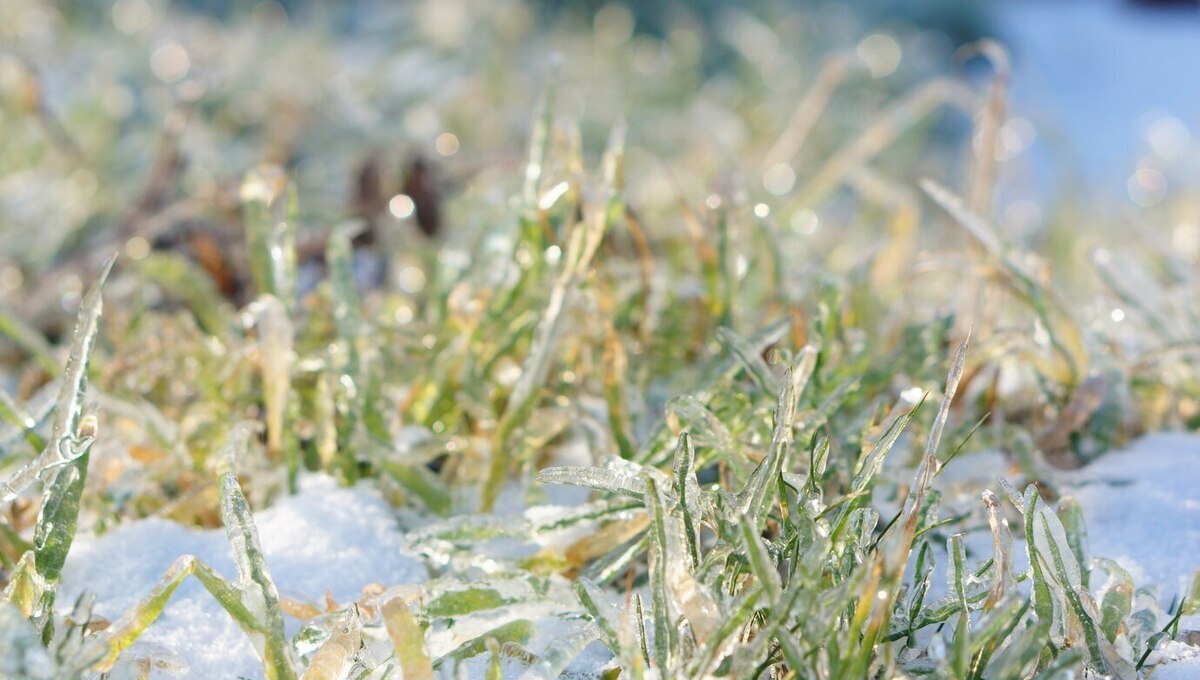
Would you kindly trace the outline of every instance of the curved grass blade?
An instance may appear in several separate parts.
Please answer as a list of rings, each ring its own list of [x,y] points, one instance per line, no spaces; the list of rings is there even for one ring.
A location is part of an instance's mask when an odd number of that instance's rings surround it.
[[[214,571],[191,555],[183,555],[175,560],[159,583],[136,605],[121,615],[99,638],[107,650],[104,657],[96,664],[95,670],[103,672],[111,669],[123,651],[133,644],[146,628],[160,616],[171,596],[188,576],[194,576],[249,636],[254,637],[261,635],[261,627],[250,610],[243,604],[236,588]]]
[[[620,635],[619,636],[621,610],[610,602],[602,588],[593,581],[585,577],[581,577],[576,580],[574,588],[577,596],[585,609],[598,629],[598,634],[606,646],[615,654],[619,654],[621,650]]]
[[[237,480],[236,464],[249,448],[251,429],[247,424],[238,424],[231,432],[219,456],[219,468],[221,496],[220,513],[232,551],[237,570],[236,588],[245,607],[260,623],[263,639],[257,644],[268,678],[294,678],[296,674],[296,663],[284,631],[283,618],[276,587],[269,573],[249,506]]]
[[[544,484],[558,484],[585,487],[612,494],[643,500],[645,496],[645,482],[635,472],[608,468],[577,466],[556,466],[540,470],[535,477],[535,481]]]
[[[69,355],[56,403],[48,446],[34,459],[20,469],[0,486],[0,503],[11,501],[36,478],[45,472],[59,468],[86,454],[81,442],[71,443],[84,433],[79,432],[87,383],[87,368],[98,331],[98,321],[103,309],[101,289],[116,259],[114,254],[106,262],[97,281],[81,301]]]
[[[803,370],[788,369],[784,377],[784,384],[779,396],[775,412],[775,420],[770,448],[767,456],[756,469],[745,489],[739,494],[738,501],[739,510],[750,517],[754,529],[760,528],[770,509],[769,497],[776,488],[776,482],[784,465],[792,439],[798,394],[809,377]]]
[[[116,260],[115,254],[106,261],[96,282],[82,299],[52,423],[49,443],[39,456],[20,469],[0,487],[4,503],[15,497],[38,476],[47,474],[42,503],[34,533],[34,553],[36,570],[43,589],[32,615],[42,620],[44,640],[53,634],[52,613],[59,578],[76,531],[80,501],[88,470],[88,453],[95,438],[97,426],[93,416],[83,417],[83,409],[87,383],[87,368],[98,332],[98,323],[103,307],[101,289]]]

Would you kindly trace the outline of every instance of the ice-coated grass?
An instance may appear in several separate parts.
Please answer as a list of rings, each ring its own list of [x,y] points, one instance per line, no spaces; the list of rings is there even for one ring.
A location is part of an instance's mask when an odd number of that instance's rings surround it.
[[[936,69],[868,82],[850,52],[797,52],[816,80],[789,81],[744,38],[791,30],[730,9],[740,73],[706,72],[680,26],[647,52],[600,19],[587,31],[556,27],[566,57],[481,65],[479,53],[525,55],[519,16],[476,6],[479,49],[443,50],[447,37],[407,32],[427,21],[396,9],[377,57],[392,69],[421,54],[431,72],[482,74],[497,87],[449,89],[432,106],[383,76],[358,81],[334,35],[305,24],[249,37],[233,29],[215,40],[256,57],[209,66],[229,77],[182,90],[162,136],[162,158],[187,150],[200,171],[156,163],[135,210],[115,182],[129,152],[112,101],[84,90],[78,122],[89,166],[32,133],[0,141],[12,163],[97,183],[88,214],[46,252],[10,253],[28,278],[0,312],[5,345],[0,447],[0,677],[196,674],[327,678],[550,677],[1049,678],[1090,672],[1123,679],[1187,666],[1200,595],[1200,576],[1179,557],[1197,552],[1195,439],[1150,439],[1126,453],[1105,452],[1151,430],[1195,428],[1198,417],[1194,262],[1146,238],[1127,269],[1113,264],[1114,232],[1088,234],[1096,272],[1053,241],[1013,232],[998,206],[1008,58],[997,44],[977,45],[994,69],[983,85]],[[355,144],[394,145],[392,119],[411,127],[457,125],[445,175],[396,177],[365,162],[348,201],[331,194],[329,174]],[[346,90],[280,103],[297,85],[285,75],[307,65],[347,73]],[[970,134],[937,138],[931,115],[965,111]],[[615,82],[633,91],[625,117],[581,110],[615,96]],[[46,326],[69,309],[77,313],[76,329],[56,347]],[[442,202],[433,240],[412,227],[430,217],[429,201]],[[129,257],[96,266],[97,244],[120,246]],[[0,166],[0,205],[24,179]],[[515,138],[528,139],[523,165],[508,162]],[[529,120],[534,121],[496,135],[497,119]],[[1123,275],[1137,270],[1155,285],[1132,287]],[[610,63],[581,78],[571,64]],[[180,35],[207,31],[178,16]],[[520,115],[481,117],[483,104]],[[145,60],[114,46],[115,62]],[[98,280],[81,298],[70,283]]]

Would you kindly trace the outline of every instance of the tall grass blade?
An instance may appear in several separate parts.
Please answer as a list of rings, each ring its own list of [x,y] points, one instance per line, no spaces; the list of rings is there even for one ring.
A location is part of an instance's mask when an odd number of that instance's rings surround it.
[[[245,454],[249,447],[252,430],[247,424],[238,424],[229,434],[219,459],[219,471],[221,495],[221,515],[237,569],[236,587],[244,606],[261,625],[262,639],[255,639],[256,647],[262,657],[267,678],[294,678],[296,674],[296,663],[284,631],[283,618],[277,591],[266,564],[258,534],[249,506],[237,480],[237,463]]]

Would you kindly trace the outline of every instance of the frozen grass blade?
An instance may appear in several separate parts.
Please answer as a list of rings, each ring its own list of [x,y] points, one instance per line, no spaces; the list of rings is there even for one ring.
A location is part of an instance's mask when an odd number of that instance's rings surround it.
[[[237,463],[248,451],[252,430],[247,424],[238,424],[229,435],[218,461],[221,493],[221,516],[233,554],[238,576],[235,583],[243,605],[261,625],[262,638],[255,640],[268,678],[294,678],[296,664],[284,631],[283,618],[277,591],[267,567],[249,506],[241,490],[236,473]]]
[[[103,307],[101,289],[116,259],[115,254],[106,261],[96,282],[82,300],[58,397],[48,445],[39,455],[16,472],[0,488],[3,495],[2,504],[10,501],[40,475],[45,479],[43,499],[34,534],[34,558],[40,592],[38,601],[31,614],[42,622],[44,639],[49,639],[53,631],[53,606],[59,578],[76,531],[82,491],[86,480],[89,451],[96,435],[97,425],[94,417],[83,415],[88,363],[98,334],[98,323]]]
[[[769,502],[771,494],[776,488],[776,482],[784,466],[793,435],[793,424],[795,417],[798,395],[808,377],[804,372],[789,369],[784,377],[784,385],[780,392],[775,412],[775,420],[770,448],[767,456],[754,472],[746,488],[739,494],[738,505],[740,513],[750,516],[752,528],[760,528],[770,508]]]
[[[1132,610],[1134,587],[1132,579],[1128,573],[1114,561],[1101,558],[1093,559],[1096,566],[1104,569],[1109,575],[1110,582],[1106,588],[1100,604],[1101,615],[1100,628],[1109,642],[1115,644],[1122,625]]]
[[[751,570],[757,580],[765,590],[770,602],[777,602],[782,594],[782,586],[779,575],[759,535],[758,531],[747,517],[742,517],[738,524],[742,540]]]
[[[54,470],[54,477],[48,482],[52,485],[62,472],[61,468],[85,455],[95,432],[80,432],[87,381],[87,368],[98,331],[98,321],[103,309],[101,289],[116,259],[114,254],[105,264],[97,281],[81,302],[70,351],[56,403],[49,444],[37,457],[8,478],[0,487],[0,503],[7,503],[13,499],[39,476]],[[81,472],[77,471],[79,478],[86,476],[86,459]]]
[[[252,279],[258,293],[273,295],[289,306],[294,303],[296,291],[295,210],[295,192],[282,169],[276,166],[264,165],[248,173],[240,188]]]
[[[865,672],[876,643],[887,637],[890,619],[920,522],[930,486],[939,466],[937,455],[943,430],[965,366],[969,337],[957,348],[939,409],[933,422],[923,457],[916,474],[916,481],[902,512],[901,532],[891,534],[891,547],[882,552],[875,571],[863,579],[865,584],[862,588],[856,618],[866,622],[869,613],[871,617],[862,637],[857,657],[851,662],[855,672]]]
[[[326,249],[326,259],[330,269],[330,293],[337,336],[337,351],[331,359],[334,378],[326,382],[333,385],[327,398],[334,401],[337,419],[332,426],[331,437],[335,450],[328,453],[329,459],[339,454],[342,473],[348,482],[356,481],[358,474],[358,467],[353,452],[352,438],[358,427],[361,408],[358,341],[361,329],[360,308],[354,270],[352,236],[361,229],[361,224],[352,223],[335,229],[329,238]],[[333,421],[331,414],[326,417],[328,422]]]
[[[699,567],[700,560],[700,543],[699,524],[701,517],[700,490],[695,473],[695,455],[688,432],[682,432],[680,437],[675,456],[675,471],[674,489],[682,518],[690,565],[693,570]]]
[[[9,573],[8,582],[0,598],[0,602],[13,605],[25,619],[29,619],[40,601],[45,588],[44,584],[36,570],[33,551],[29,550],[24,553]]]
[[[621,610],[610,602],[607,595],[599,585],[585,577],[578,577],[574,587],[576,595],[598,629],[598,635],[608,648],[615,653],[619,653],[621,649],[620,635],[621,621]]]
[[[287,308],[279,299],[271,295],[262,295],[249,309],[258,333],[258,359],[262,380],[266,414],[268,455],[274,460],[282,460],[289,447],[285,443],[285,419],[291,387],[291,378],[294,331]],[[293,480],[299,466],[293,451],[289,451],[287,458],[289,475]]]
[[[534,480],[542,484],[559,484],[579,486],[640,500],[645,499],[645,486],[644,481],[637,472],[604,468],[569,466],[556,466],[539,471]]]
[[[673,558],[667,554],[668,542],[665,507],[653,474],[647,473],[644,478],[647,493],[646,504],[651,515],[650,548],[650,581],[653,609],[654,641],[653,659],[660,676],[665,677],[674,670],[672,663],[678,632],[672,622],[673,618],[669,607],[668,584],[668,560]]]
[[[1035,598],[1039,592],[1048,595],[1049,606],[1053,607],[1051,615],[1059,634],[1058,639],[1068,640],[1082,634],[1090,664],[1099,671],[1121,679],[1138,677],[1133,665],[1121,657],[1102,636],[1101,628],[1095,619],[1096,607],[1089,593],[1084,590],[1081,576],[1083,569],[1071,548],[1066,531],[1059,519],[1041,500],[1034,485],[1030,485],[1026,492],[1026,516],[1033,529],[1027,548],[1031,565],[1036,561],[1035,579],[1042,579],[1041,587],[1035,591]]]
[[[923,180],[921,185],[925,192],[977,241],[987,253],[998,261],[1009,285],[1033,310],[1048,332],[1051,345],[1063,362],[1066,370],[1062,378],[1069,385],[1075,385],[1087,369],[1087,356],[1079,329],[1062,305],[1037,281],[1037,277],[1016,258],[1012,248],[1003,242],[987,220],[968,209],[960,198],[941,185],[931,180]]]
[[[338,680],[352,670],[359,650],[363,643],[362,634],[362,622],[356,611],[351,610],[335,631],[315,653],[303,675],[301,680]]]
[[[718,328],[716,334],[716,338],[727,351],[741,364],[747,375],[751,377],[759,389],[769,394],[777,394],[780,390],[777,379],[760,354],[756,352],[749,342],[728,328]]]
[[[1002,516],[999,500],[991,490],[986,490],[981,494],[986,511],[993,544],[993,562],[995,566],[992,583],[987,599],[983,605],[985,610],[989,610],[999,605],[1015,585],[1012,562],[1013,548],[1011,532],[1006,518]]]
[[[107,671],[113,667],[121,653],[135,642],[149,625],[160,616],[171,596],[188,576],[194,576],[248,635],[257,640],[263,633],[262,626],[254,614],[244,604],[238,590],[210,568],[191,555],[185,555],[175,560],[162,579],[148,595],[132,608],[124,613],[100,638],[107,651],[103,659],[97,663],[96,670]],[[271,675],[268,668],[268,677],[279,677]]]
[[[433,680],[433,666],[425,646],[424,633],[409,609],[407,604],[402,598],[392,598],[383,605],[382,613],[385,624],[404,678],[414,680]]]
[[[1073,497],[1068,496],[1061,499],[1058,505],[1057,515],[1063,527],[1072,557],[1079,570],[1081,584],[1084,589],[1089,586],[1089,570],[1085,567],[1088,563],[1086,557],[1086,530],[1080,505]]]

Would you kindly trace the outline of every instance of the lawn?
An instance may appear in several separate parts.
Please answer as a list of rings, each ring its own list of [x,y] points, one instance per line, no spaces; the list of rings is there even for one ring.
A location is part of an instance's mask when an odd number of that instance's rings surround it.
[[[128,1],[55,4],[0,1],[0,342],[0,677],[480,678],[1184,678],[1200,676],[1200,350],[1196,149],[1183,122],[1163,123],[1119,197],[1063,181],[1046,188],[1040,113],[1012,105],[1012,56],[978,12],[892,14],[888,4],[773,3],[582,7],[508,0],[325,3]]]

